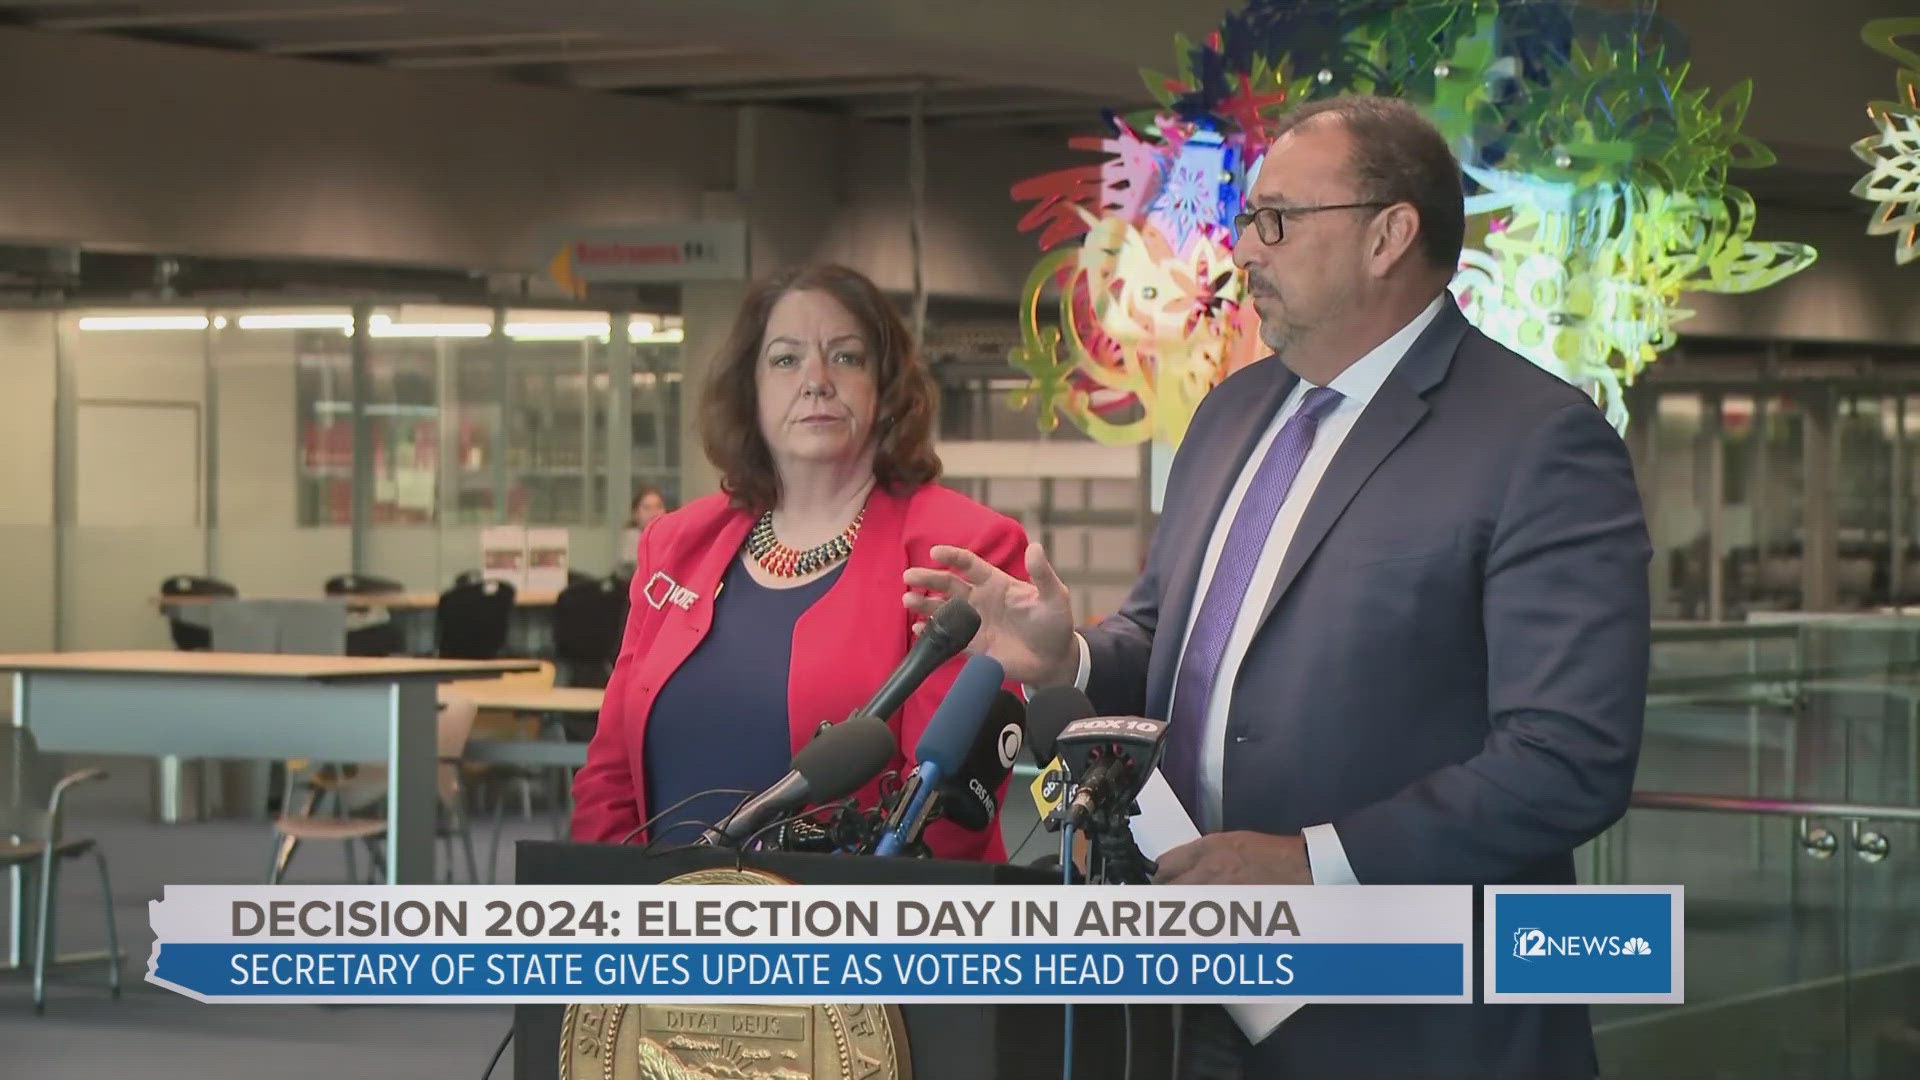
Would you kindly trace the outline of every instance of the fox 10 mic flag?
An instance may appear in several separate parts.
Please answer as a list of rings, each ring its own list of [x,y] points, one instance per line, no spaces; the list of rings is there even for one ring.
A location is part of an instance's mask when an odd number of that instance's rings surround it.
[[[1457,886],[955,887],[935,892],[913,886],[170,886],[150,907],[156,938],[147,979],[205,1002],[324,1003],[1027,1002],[1462,1003],[1474,1000],[1474,888]],[[1678,973],[1677,933],[1632,933],[1635,923],[1601,936],[1657,940],[1657,957],[1633,951],[1591,958],[1615,992],[1679,988],[1612,970],[1626,964]],[[1530,900],[1515,916],[1549,924],[1541,939],[1565,971],[1514,987],[1524,993],[1565,992],[1583,969],[1565,964],[1565,938],[1577,930]],[[1638,900],[1631,916],[1643,922],[1671,914],[1658,904]]]

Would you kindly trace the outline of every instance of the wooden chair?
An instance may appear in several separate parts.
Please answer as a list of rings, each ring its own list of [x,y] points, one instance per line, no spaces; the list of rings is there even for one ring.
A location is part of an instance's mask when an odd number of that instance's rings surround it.
[[[388,772],[384,763],[332,770],[311,779],[303,812],[285,813],[274,823],[278,842],[268,882],[280,884],[300,840],[336,840],[346,843],[350,880],[360,880],[353,852],[355,842],[368,845],[376,861],[376,873],[383,858],[379,843],[386,835],[384,800]],[[464,805],[464,791],[460,775],[461,760],[478,711],[472,701],[455,696],[444,699],[437,715],[438,792],[442,818],[438,836],[448,843],[446,880],[453,880],[453,844],[456,839],[463,845],[469,881],[479,883],[478,867]],[[320,801],[330,795],[334,805],[333,817],[315,813]],[[294,800],[290,789],[283,806],[291,806]]]
[[[487,881],[496,881],[498,858],[503,833],[507,789],[518,791],[524,819],[532,818],[532,785],[543,771],[506,765],[470,764],[464,767],[469,779],[493,788],[494,829],[489,851]],[[498,740],[531,740],[541,738],[544,733],[542,720],[505,710],[481,710],[475,722],[475,736]],[[555,685],[557,673],[556,664],[542,660],[537,670],[507,673],[495,679],[453,681],[445,684],[447,694],[458,694],[463,684],[485,687],[513,686],[534,689],[550,689]],[[556,838],[563,838],[563,822],[556,830]]]

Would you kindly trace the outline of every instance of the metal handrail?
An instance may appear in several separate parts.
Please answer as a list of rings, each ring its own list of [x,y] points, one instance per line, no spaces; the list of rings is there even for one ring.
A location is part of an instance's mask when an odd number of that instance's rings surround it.
[[[1890,663],[1882,661],[1870,664],[1840,664],[1823,667],[1802,667],[1649,678],[1648,693],[1668,695],[1686,691],[1722,689],[1750,684],[1801,684],[1860,676],[1920,676],[1920,661]]]
[[[1656,624],[1651,629],[1652,643],[1656,645],[1670,643],[1797,638],[1803,628],[1800,624],[1782,623],[1748,624],[1742,623],[1704,623],[1695,625]]]
[[[1689,793],[1635,791],[1630,798],[1630,806],[1635,809],[1648,809],[1745,814],[1790,817],[1823,817],[1920,823],[1920,807],[1785,800]]]
[[[1911,807],[1769,799],[1689,793],[1637,791],[1630,796],[1630,806],[1635,809],[1647,809],[1756,814],[1773,816],[1854,818],[1912,822],[1920,822],[1920,807]],[[1017,781],[1030,783],[1039,771],[1036,766],[1023,761],[1016,764],[1013,773]]]

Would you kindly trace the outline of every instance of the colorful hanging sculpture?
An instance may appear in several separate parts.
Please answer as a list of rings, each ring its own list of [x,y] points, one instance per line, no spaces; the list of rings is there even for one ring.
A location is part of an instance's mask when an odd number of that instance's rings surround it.
[[[1159,107],[1137,116],[1107,115],[1107,135],[1072,140],[1071,147],[1107,155],[1102,163],[1053,172],[1015,185],[1013,198],[1033,204],[1021,222],[1047,252],[1026,283],[1021,342],[1009,359],[1031,378],[1016,403],[1036,405],[1043,430],[1064,417],[1104,443],[1178,443],[1200,398],[1227,374],[1264,354],[1241,274],[1232,265],[1233,216],[1270,140],[1274,118],[1306,101],[1352,92],[1399,96],[1419,106],[1448,138],[1463,165],[1469,215],[1483,219],[1486,243],[1466,250],[1453,289],[1467,316],[1490,335],[1595,395],[1619,427],[1627,421],[1620,391],[1673,340],[1682,290],[1745,292],[1773,283],[1813,261],[1809,246],[1753,241],[1754,205],[1725,179],[1728,167],[1770,164],[1767,150],[1739,131],[1751,90],[1745,83],[1716,98],[1685,86],[1684,45],[1670,27],[1644,12],[1614,12],[1538,0],[1253,0],[1198,47],[1177,39],[1178,71],[1144,75]],[[1058,314],[1049,326],[1040,307],[1049,292]]]
[[[1866,43],[1903,66],[1896,75],[1899,101],[1874,101],[1867,107],[1878,133],[1853,143],[1854,154],[1872,169],[1851,190],[1855,196],[1878,204],[1878,210],[1867,228],[1870,235],[1897,234],[1895,260],[1903,265],[1920,256],[1920,53],[1897,44],[1901,37],[1920,36],[1920,18],[1898,18],[1870,21],[1862,32]]]
[[[1577,43],[1546,69],[1551,90],[1500,110],[1515,133],[1513,152],[1493,168],[1462,152],[1464,170],[1478,191],[1467,198],[1468,214],[1487,216],[1485,246],[1466,249],[1453,289],[1468,317],[1486,333],[1595,396],[1618,428],[1628,423],[1622,389],[1676,340],[1676,324],[1692,314],[1678,306],[1683,291],[1742,293],[1764,288],[1810,265],[1816,252],[1802,243],[1753,241],[1756,210],[1750,195],[1727,182],[1729,167],[1763,167],[1774,160],[1764,146],[1739,132],[1750,98],[1751,84],[1741,83],[1715,98],[1685,85],[1685,64],[1603,37],[1590,49]],[[1451,114],[1439,111],[1434,118],[1447,130]]]

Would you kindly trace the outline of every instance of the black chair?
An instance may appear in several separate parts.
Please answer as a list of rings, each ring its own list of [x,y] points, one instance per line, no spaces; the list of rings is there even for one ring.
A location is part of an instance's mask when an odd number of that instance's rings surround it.
[[[555,658],[561,668],[563,685],[581,687],[605,687],[618,653],[628,612],[628,593],[625,580],[614,577],[586,579],[572,583],[557,596],[552,610],[552,629]]]
[[[457,584],[441,594],[436,611],[436,654],[444,658],[487,660],[499,658],[505,647],[518,592],[511,584],[501,581],[487,582]]]
[[[324,585],[324,591],[327,596],[346,595],[375,595],[385,593],[404,592],[404,585],[396,580],[373,575],[342,573],[329,578]]]
[[[160,589],[162,597],[238,597],[238,591],[232,584],[215,578],[186,575],[175,575],[164,580]],[[171,637],[177,649],[184,651],[202,651],[211,649],[211,631],[209,626],[186,622],[179,618],[176,609],[169,609],[168,616]]]
[[[346,654],[350,656],[371,657],[401,655],[407,651],[404,630],[389,617],[381,622],[347,631],[345,643]],[[396,580],[372,575],[345,573],[328,578],[322,589],[327,596],[353,596],[376,597],[382,594],[404,592],[404,586]]]

